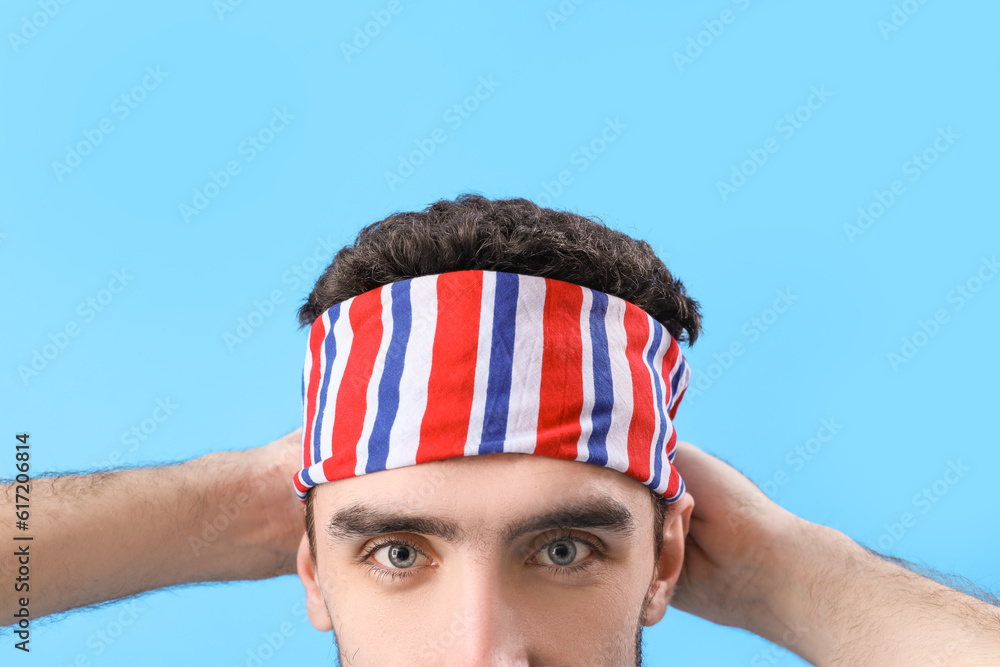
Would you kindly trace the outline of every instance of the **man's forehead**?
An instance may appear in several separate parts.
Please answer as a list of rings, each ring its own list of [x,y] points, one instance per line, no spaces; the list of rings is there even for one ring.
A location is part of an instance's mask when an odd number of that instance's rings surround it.
[[[649,495],[646,487],[618,471],[587,463],[521,453],[491,453],[433,461],[355,476],[321,485],[313,491],[324,496],[323,505],[330,509],[375,497],[383,504],[394,504],[401,507],[450,509],[460,500],[478,499],[498,508],[525,503],[552,502],[612,495],[627,503],[630,497]]]
[[[401,508],[393,503],[376,500],[351,503],[336,510],[325,522],[325,532],[332,541],[345,543],[360,539],[367,539],[384,534],[405,532],[432,535],[452,543],[469,543],[487,538],[508,546],[522,536],[555,529],[582,529],[602,531],[628,538],[636,533],[636,520],[633,513],[625,503],[611,496],[597,496],[564,501],[553,506],[539,506],[522,514],[513,513],[505,519],[496,518],[489,522],[471,521],[459,512],[425,512]]]
[[[353,477],[322,485],[313,491],[322,493],[318,515],[323,531],[331,540],[344,542],[394,532],[409,532],[434,535],[451,542],[463,542],[489,535],[508,545],[523,534],[557,528],[598,529],[623,536],[631,535],[647,509],[640,499],[649,495],[645,486],[615,471],[583,463],[529,455],[500,453],[437,461]]]

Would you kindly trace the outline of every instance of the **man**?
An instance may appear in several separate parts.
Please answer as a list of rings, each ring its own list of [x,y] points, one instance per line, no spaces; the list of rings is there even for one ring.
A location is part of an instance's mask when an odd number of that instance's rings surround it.
[[[491,200],[469,195],[369,225],[333,261],[300,311],[300,323],[312,326],[304,382],[304,430],[260,449],[215,453],[177,466],[39,480],[32,495],[46,505],[40,530],[53,545],[32,568],[64,594],[57,600],[42,590],[31,606],[37,616],[182,582],[260,578],[298,571],[305,587],[309,619],[319,631],[334,630],[343,664],[621,665],[641,661],[641,627],[661,621],[669,604],[717,623],[745,628],[818,664],[995,664],[1000,657],[1000,610],[874,555],[835,530],[807,522],[781,509],[731,466],[676,438],[670,421],[683,393],[683,362],[675,344],[696,339],[700,325],[698,307],[648,246],[585,218],[538,207],[525,200]],[[229,501],[242,507],[227,529],[192,558],[189,532]],[[451,361],[433,382],[433,366],[418,373],[405,355],[392,363],[393,333],[406,330],[405,342]],[[550,319],[559,323],[554,346],[515,332],[522,323],[546,330]],[[118,525],[136,526],[116,543],[90,540],[88,531],[99,524],[107,536]],[[607,357],[585,349],[583,331],[600,332],[603,321]],[[286,484],[294,472],[298,497],[306,500],[307,532],[302,535],[301,508]],[[590,401],[558,401],[576,386],[592,387]],[[596,373],[582,384],[566,370],[580,367]],[[500,337],[480,337],[485,316]],[[4,596],[0,613],[10,619],[14,604]],[[536,398],[555,385],[548,405]],[[489,400],[506,394],[503,411]],[[622,322],[616,345],[610,324]],[[575,308],[579,328],[567,331]],[[111,555],[135,553],[127,564]],[[409,321],[398,303],[414,309]]]

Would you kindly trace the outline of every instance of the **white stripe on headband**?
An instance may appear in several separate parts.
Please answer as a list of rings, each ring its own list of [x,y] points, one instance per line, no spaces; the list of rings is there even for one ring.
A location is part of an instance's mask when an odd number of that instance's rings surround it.
[[[677,438],[672,422],[691,375],[676,339],[643,309],[618,297],[560,280],[503,272],[468,270],[429,275],[387,284],[331,306],[311,326],[302,384],[303,412],[302,468],[293,478],[296,495],[304,502],[310,488],[320,483],[437,460],[496,452],[528,453],[596,464],[623,472],[673,503],[683,495],[686,486],[672,463]]]

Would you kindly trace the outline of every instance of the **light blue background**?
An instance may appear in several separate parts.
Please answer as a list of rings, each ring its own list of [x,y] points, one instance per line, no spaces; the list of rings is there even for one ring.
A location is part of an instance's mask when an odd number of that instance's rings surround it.
[[[998,172],[996,3],[904,2],[914,13],[891,34],[879,28],[894,12],[893,2],[793,3],[764,2],[634,3],[586,2],[555,24],[559,1],[482,4],[401,0],[403,10],[350,60],[340,47],[389,3],[245,2],[220,17],[210,0],[163,3],[71,2],[22,44],[10,40],[40,7],[30,0],[7,0],[0,11],[0,270],[3,306],[0,476],[12,476],[14,432],[31,431],[35,470],[64,471],[106,466],[116,450],[126,465],[182,460],[211,451],[259,446],[293,429],[300,418],[299,377],[305,342],[294,311],[335,249],[371,221],[472,190],[493,197],[538,197],[567,169],[573,181],[543,203],[589,215],[651,243],[704,307],[705,334],[686,355],[711,386],[685,398],[676,422],[681,437],[727,459],[760,484],[786,473],[771,494],[783,507],[871,546],[997,589],[997,398],[1000,280],[987,281],[962,309],[948,295],[1000,249],[995,193]],[[333,636],[317,633],[295,611],[303,590],[292,576],[270,581],[173,589],[141,597],[138,619],[99,656],[92,639],[122,612],[118,605],[35,624],[30,658],[13,649],[9,632],[2,635],[2,662],[64,666],[82,654],[95,665],[239,665],[287,620],[296,630],[266,664],[327,664]],[[648,664],[793,665],[803,661],[741,630],[720,627],[673,609],[646,635]],[[897,178],[907,189],[869,229],[849,242],[843,226]],[[185,222],[178,209],[232,159],[243,169],[201,213]],[[61,182],[51,166],[106,117],[115,129]],[[119,438],[168,397],[181,407],[142,445],[130,452]],[[716,185],[770,137],[779,147],[725,202]],[[950,318],[910,361],[894,369],[887,357],[941,308]],[[440,127],[447,139],[394,190],[383,175]],[[71,321],[81,329],[37,377],[23,381],[17,370]],[[230,351],[223,337],[276,289],[282,301],[245,342]],[[240,142],[267,125],[275,107],[295,117],[252,162],[239,152]],[[950,459],[972,468],[924,513],[912,497],[942,478]],[[77,309],[123,269],[135,279],[90,321]],[[843,426],[800,470],[785,457],[816,434],[824,417]],[[931,146],[941,128],[959,136],[915,182],[904,163]],[[599,136],[608,117],[628,126],[583,172],[576,150]],[[112,105],[158,66],[168,75],[123,119]],[[443,114],[475,91],[481,76],[500,84],[457,128]],[[832,93],[790,137],[775,124],[807,102],[813,86]],[[780,289],[798,298],[754,339],[752,317],[766,317]],[[682,67],[674,60],[727,8],[733,21],[701,35],[702,52]],[[897,540],[885,531],[908,510],[918,522]],[[725,368],[716,360],[737,340],[745,351]]]

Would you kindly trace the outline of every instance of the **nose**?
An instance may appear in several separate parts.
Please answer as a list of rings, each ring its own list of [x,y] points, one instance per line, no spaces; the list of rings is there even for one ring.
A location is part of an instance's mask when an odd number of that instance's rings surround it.
[[[504,584],[503,573],[482,563],[471,562],[447,591],[449,598],[442,608],[448,610],[437,641],[440,654],[435,664],[451,667],[529,667],[529,653],[527,628],[522,627],[526,616],[519,612],[511,591]]]

